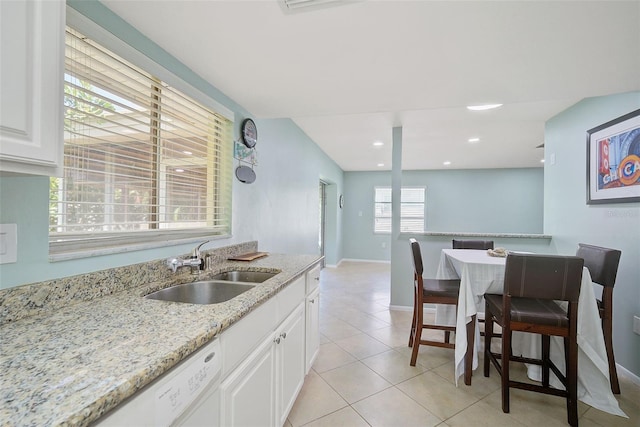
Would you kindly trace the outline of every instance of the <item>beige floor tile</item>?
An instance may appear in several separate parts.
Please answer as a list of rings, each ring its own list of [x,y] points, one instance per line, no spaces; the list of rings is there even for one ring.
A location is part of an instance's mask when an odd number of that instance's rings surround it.
[[[290,412],[288,419],[292,427],[296,427],[300,426],[334,412],[340,409],[348,406],[347,402],[318,375],[312,369],[306,377],[304,384],[299,395]]]
[[[465,427],[469,426],[480,427],[498,427],[525,426],[517,420],[521,419],[513,414],[506,414],[501,411],[482,401],[480,401],[464,409],[452,417],[446,420],[447,425],[453,427]]]
[[[390,347],[386,345],[366,334],[362,333],[363,334],[356,335],[333,342],[358,359],[360,359],[378,354],[390,350]]]
[[[351,364],[325,372],[320,374],[323,379],[348,402],[351,404],[387,388],[392,386],[389,382],[360,362],[356,362]]]
[[[333,341],[362,333],[362,331],[341,320],[337,319],[333,319],[329,321],[323,322],[321,318],[319,327],[320,329],[320,333],[324,335],[328,338]]]
[[[412,322],[413,312],[409,310],[385,310],[387,311],[379,312],[375,313],[374,316],[397,327],[403,327],[410,328]]]
[[[413,367],[409,365],[409,359],[403,354],[395,350],[392,350],[360,360],[363,363],[388,381],[393,384],[397,384],[421,374],[428,369],[419,363]]]
[[[355,410],[373,427],[394,427],[398,426],[409,427],[414,426],[429,427],[439,425],[443,421],[425,409],[399,390],[393,387],[362,400],[352,405]]]
[[[320,345],[320,347],[317,358],[313,365],[313,369],[317,372],[320,373],[346,365],[354,362],[357,359],[334,343],[330,342],[330,343]]]
[[[419,363],[429,369],[432,369],[447,363],[453,363],[454,359],[454,350],[445,348],[421,345],[418,351],[417,363]],[[394,349],[405,356],[408,364],[410,361],[412,352],[412,348],[405,345],[402,347],[397,347]],[[451,375],[453,378],[453,371]]]
[[[438,375],[429,371],[423,374],[401,383],[395,386],[398,388],[432,413],[444,421],[477,401],[477,398],[462,390]]]
[[[369,336],[370,335],[390,347],[400,347],[407,346],[409,337],[410,327],[411,326],[402,328],[398,327],[390,326],[391,327],[386,327],[367,332]]]
[[[546,427],[561,426],[566,426],[568,422],[567,419],[566,400],[561,397],[548,395],[517,389],[510,389],[510,414],[516,417],[523,424],[532,427],[538,427],[542,425]],[[494,410],[502,412],[501,390],[499,389],[483,399],[483,402],[491,406]],[[589,407],[582,402],[578,402],[578,413],[579,419],[586,411]]]
[[[307,424],[303,427],[368,427],[369,425],[355,410],[350,407],[346,407]]]

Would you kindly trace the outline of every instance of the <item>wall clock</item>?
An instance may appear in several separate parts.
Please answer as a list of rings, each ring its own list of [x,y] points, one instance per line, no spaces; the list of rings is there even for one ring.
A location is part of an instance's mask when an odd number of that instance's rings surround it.
[[[248,148],[252,148],[256,145],[257,141],[257,127],[252,119],[246,119],[242,122],[241,129],[241,136],[243,144]]]

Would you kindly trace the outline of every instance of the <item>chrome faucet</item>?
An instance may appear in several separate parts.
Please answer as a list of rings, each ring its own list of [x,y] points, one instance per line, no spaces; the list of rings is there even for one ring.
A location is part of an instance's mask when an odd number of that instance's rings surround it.
[[[180,258],[171,258],[167,259],[167,264],[169,269],[171,269],[174,273],[181,267],[187,266],[191,268],[191,273],[196,274],[200,271],[205,269],[205,261],[200,252],[200,248],[211,240],[208,240],[201,243],[195,247],[191,254],[189,258],[184,259]]]

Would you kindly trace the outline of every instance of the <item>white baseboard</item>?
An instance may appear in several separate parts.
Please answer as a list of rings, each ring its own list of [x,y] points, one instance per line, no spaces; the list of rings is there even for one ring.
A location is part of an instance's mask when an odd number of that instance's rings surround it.
[[[413,307],[411,306],[403,306],[393,305],[389,305],[389,309],[391,310],[402,311],[413,311]]]
[[[622,366],[616,363],[616,367],[618,374],[619,377],[624,377],[632,382],[635,386],[640,386],[640,377],[636,375]]]

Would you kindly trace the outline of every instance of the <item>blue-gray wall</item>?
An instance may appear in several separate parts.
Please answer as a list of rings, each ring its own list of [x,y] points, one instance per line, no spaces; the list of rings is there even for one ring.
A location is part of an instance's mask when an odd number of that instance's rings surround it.
[[[518,169],[441,170],[431,171],[403,171],[402,176],[402,186],[426,186],[426,231],[455,232],[520,233],[543,233],[543,168]],[[374,214],[374,188],[378,186],[391,186],[391,172],[346,172],[344,180],[345,189],[344,228],[344,258],[390,261],[390,234],[373,234]],[[447,247],[452,242],[432,237],[428,240],[439,241]]]
[[[214,241],[204,248],[213,248],[256,239],[261,250],[284,253],[318,253],[319,218],[319,197],[318,187],[320,180],[330,183],[328,190],[326,228],[326,255],[328,264],[336,264],[342,257],[341,233],[342,229],[341,210],[337,208],[337,195],[342,193],[343,171],[319,149],[317,145],[289,119],[267,120],[256,119],[259,131],[257,181],[252,185],[243,184],[234,179],[233,196],[232,237]],[[0,265],[0,289],[40,281],[189,253],[194,244],[170,245],[162,248],[52,263],[48,259],[48,177],[0,177],[0,223],[16,223],[18,227],[18,263]],[[235,115],[235,137],[237,138],[241,120],[251,115],[243,108],[164,51],[98,2],[92,1],[68,1],[70,5],[199,90],[233,111]]]
[[[545,130],[545,168],[544,227],[545,233],[553,235],[552,246],[557,253],[574,254],[578,243],[587,243],[620,249],[622,253],[614,294],[614,345],[616,362],[640,377],[640,337],[632,332],[633,315],[640,316],[640,203],[626,203],[595,205],[586,205],[586,131],[635,110],[640,108],[640,91],[618,95],[586,99],[548,121]],[[549,160],[551,154],[555,155],[556,162],[552,166]]]

